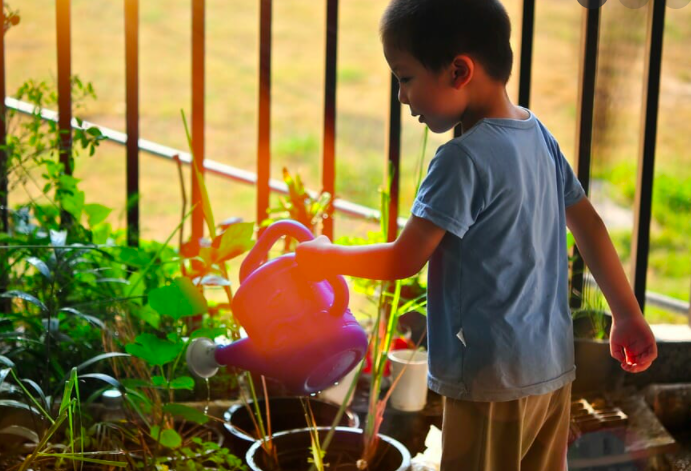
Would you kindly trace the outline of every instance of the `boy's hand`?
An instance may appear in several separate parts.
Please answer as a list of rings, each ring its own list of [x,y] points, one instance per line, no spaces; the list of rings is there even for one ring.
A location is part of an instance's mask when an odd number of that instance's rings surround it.
[[[330,274],[327,269],[329,264],[325,257],[326,248],[332,245],[328,237],[321,235],[313,240],[299,244],[296,248],[295,253],[299,271],[307,278],[316,281],[320,281],[328,277]]]
[[[628,317],[613,321],[610,334],[610,348],[612,357],[621,362],[621,368],[628,372],[637,373],[646,370],[657,357],[657,345],[653,334],[649,326],[641,314],[635,314]]]

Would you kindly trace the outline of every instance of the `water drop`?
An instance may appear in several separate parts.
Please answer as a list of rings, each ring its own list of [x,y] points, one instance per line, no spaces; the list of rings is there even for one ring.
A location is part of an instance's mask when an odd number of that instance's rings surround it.
[[[206,403],[204,410],[204,415],[208,415],[209,406],[210,402],[210,390],[209,379],[205,377],[205,382],[207,394]]]

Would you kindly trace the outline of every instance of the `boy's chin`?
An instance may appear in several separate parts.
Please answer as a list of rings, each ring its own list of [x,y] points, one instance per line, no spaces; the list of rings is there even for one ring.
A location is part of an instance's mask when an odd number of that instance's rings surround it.
[[[438,134],[445,133],[455,128],[456,123],[442,123],[444,124],[436,123],[425,123],[431,132]]]

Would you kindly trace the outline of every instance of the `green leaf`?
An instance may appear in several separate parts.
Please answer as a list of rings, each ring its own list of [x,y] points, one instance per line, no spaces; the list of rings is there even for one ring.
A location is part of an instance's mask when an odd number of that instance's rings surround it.
[[[183,344],[173,343],[167,340],[160,339],[152,334],[141,334],[136,337],[135,342],[126,345],[126,351],[132,355],[142,359],[151,365],[157,366],[161,366],[175,360],[175,359],[183,348]]]
[[[75,387],[77,380],[77,368],[72,368],[71,372],[70,372],[68,381],[65,384],[63,389],[62,400],[59,410],[59,416],[69,407],[72,402],[72,392]]]
[[[149,387],[150,385],[147,381],[139,379],[124,379],[120,382],[127,388],[136,388]]]
[[[137,271],[132,274],[128,279],[130,288],[130,291],[128,291],[127,296],[135,297],[132,301],[138,304],[142,304],[142,300],[141,296],[145,295],[144,294],[145,286],[145,280],[142,279],[144,275],[141,271]]]
[[[84,205],[84,210],[87,214],[89,227],[92,227],[104,221],[110,213],[112,209],[100,204],[92,203]]]
[[[170,384],[171,389],[182,389],[193,390],[195,385],[193,378],[187,376],[183,376],[174,379]]]
[[[67,194],[63,195],[61,199],[62,207],[75,218],[76,221],[80,221],[82,213],[84,207],[85,197],[85,192],[78,190],[71,194]]]
[[[0,435],[12,435],[20,437],[28,440],[34,443],[38,443],[39,441],[38,435],[34,431],[22,426],[16,425],[11,425],[0,430]]]
[[[11,370],[11,368],[5,368],[0,370],[0,387],[3,384],[5,379]]]
[[[2,363],[10,367],[11,368],[15,366],[14,362],[7,357],[3,355],[0,355],[0,363]]]
[[[254,231],[254,223],[236,223],[229,226],[222,235],[218,250],[218,260],[229,260],[249,250],[254,244],[252,238]]]
[[[120,382],[111,376],[105,374],[97,373],[88,374],[80,375],[80,379],[90,378],[97,379],[106,383],[116,388],[121,391],[124,391],[124,388]]]
[[[164,446],[171,448],[177,448],[182,444],[182,440],[180,436],[176,431],[171,429],[167,429],[161,430],[159,426],[152,426],[150,431],[152,437]]]
[[[11,298],[18,298],[29,302],[37,306],[44,312],[48,312],[47,306],[40,301],[40,300],[33,296],[27,293],[20,291],[16,290],[13,290],[0,294],[0,297]]]
[[[166,404],[163,408],[164,411],[172,414],[173,416],[180,417],[188,421],[191,421],[201,425],[207,423],[209,419],[207,415],[196,409],[180,404]]]
[[[207,312],[208,307],[207,302],[203,295],[188,278],[181,277],[175,279],[171,285],[151,290],[148,294],[149,304],[162,315],[168,315],[177,320],[183,317],[190,316]]]
[[[193,178],[197,181],[202,201],[202,209],[209,232],[212,238],[216,236],[215,225],[213,213],[204,179],[204,169],[199,156],[195,156],[194,154],[191,137],[184,112],[181,108],[181,114],[191,156],[192,156],[192,164]]]
[[[86,132],[89,134],[93,136],[98,137],[102,136],[102,133],[98,127],[91,127],[86,130]]]
[[[151,260],[151,258],[147,252],[143,249],[139,249],[131,247],[124,247],[120,249],[120,253],[119,257],[122,262],[132,266],[141,267],[145,267]]]
[[[24,403],[14,400],[4,399],[0,399],[0,408],[9,407],[11,408],[27,410],[32,412],[35,414],[40,415],[40,412],[36,409]]]
[[[81,318],[94,325],[102,329],[105,329],[105,324],[99,319],[93,316],[85,314],[75,309],[70,307],[60,309],[60,312],[66,312],[74,315]]]
[[[201,328],[194,331],[190,334],[190,339],[201,337],[205,337],[213,340],[217,337],[221,336],[225,336],[227,333],[226,329],[218,327],[219,328]]]
[[[129,313],[139,318],[147,323],[156,329],[158,329],[160,325],[160,314],[154,310],[151,306],[147,304],[143,307],[139,309],[133,309]]]
[[[152,379],[152,384],[157,387],[164,387],[167,385],[167,381],[165,377],[158,375],[154,375],[156,376],[152,376],[151,381]]]
[[[34,266],[42,274],[47,278],[45,279],[51,280],[52,276],[51,272],[45,262],[36,257],[27,257],[27,262]]]
[[[126,353],[116,352],[107,352],[109,353],[100,354],[82,363],[77,367],[77,371],[81,371],[92,364],[106,359],[118,357],[126,357],[130,355]]]

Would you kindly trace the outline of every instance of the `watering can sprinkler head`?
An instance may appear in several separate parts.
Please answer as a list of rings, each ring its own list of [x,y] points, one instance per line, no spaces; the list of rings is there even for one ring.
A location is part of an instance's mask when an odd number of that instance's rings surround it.
[[[192,340],[186,352],[186,359],[189,370],[198,377],[206,379],[213,376],[217,373],[220,366],[215,359],[214,354],[217,347],[211,339],[200,337]]]

